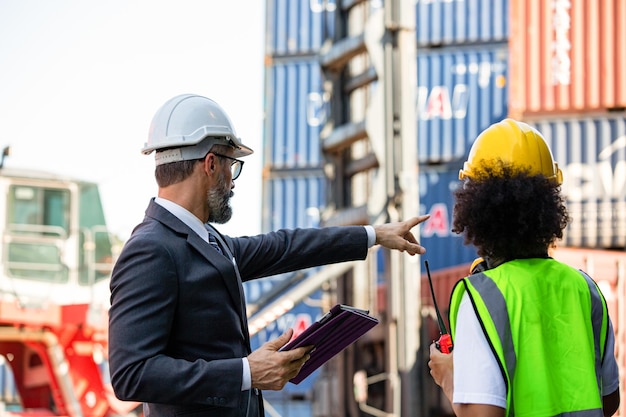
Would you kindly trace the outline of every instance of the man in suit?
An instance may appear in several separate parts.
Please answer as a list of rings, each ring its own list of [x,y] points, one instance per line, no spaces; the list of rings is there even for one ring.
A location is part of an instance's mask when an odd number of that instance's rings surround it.
[[[155,152],[158,196],[150,201],[143,221],[134,230],[122,251],[112,274],[109,340],[109,356],[112,384],[118,399],[144,402],[145,416],[263,416],[261,390],[279,390],[296,375],[309,356],[306,348],[278,351],[294,334],[291,329],[252,352],[250,346],[242,281],[264,277],[310,267],[365,258],[370,246],[378,244],[414,255],[425,253],[410,230],[428,217],[422,216],[401,222],[372,226],[355,226],[312,229],[281,230],[256,236],[235,238],[221,235],[208,223],[226,223],[233,213],[228,202],[244,162],[236,158],[250,155],[253,151],[240,142],[228,117],[218,104],[207,98],[195,95],[184,95],[171,98],[154,116],[144,154]]]

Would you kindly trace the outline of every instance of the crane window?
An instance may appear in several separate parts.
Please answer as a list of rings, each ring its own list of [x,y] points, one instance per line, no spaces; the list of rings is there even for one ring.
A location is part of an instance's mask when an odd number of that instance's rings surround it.
[[[14,232],[27,233],[33,233],[43,235],[56,235],[63,238],[69,233],[70,191],[66,189],[57,189],[28,186],[11,186],[8,216],[9,229]]]
[[[67,282],[69,277],[67,265],[63,262],[63,249],[69,233],[70,211],[70,190],[21,185],[12,185],[9,192],[9,203],[7,209],[7,233],[4,237],[5,247],[3,254],[5,270],[12,277],[52,282]]]

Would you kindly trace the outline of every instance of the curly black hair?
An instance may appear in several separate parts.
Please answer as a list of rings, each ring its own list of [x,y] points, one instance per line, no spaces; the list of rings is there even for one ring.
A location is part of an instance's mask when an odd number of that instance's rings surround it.
[[[494,165],[481,167],[472,180],[467,178],[454,192],[455,200],[452,232],[463,234],[465,243],[474,245],[482,258],[506,261],[515,259],[547,256],[548,248],[563,236],[563,230],[570,220],[563,198],[560,193],[560,185],[540,174],[531,176],[527,171],[501,162]]]

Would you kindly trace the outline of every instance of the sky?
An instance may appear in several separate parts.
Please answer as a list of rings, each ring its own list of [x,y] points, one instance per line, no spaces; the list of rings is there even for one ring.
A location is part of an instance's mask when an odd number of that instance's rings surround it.
[[[243,143],[253,148],[256,153],[245,158],[245,165],[234,190],[232,220],[219,228],[222,232],[235,236],[260,232],[264,64],[264,1],[258,0],[0,0],[0,147],[11,146],[11,154],[5,161],[5,167],[34,169],[98,183],[107,223],[111,231],[123,240],[129,237],[133,227],[142,220],[150,198],[156,195],[157,187],[154,178],[154,153],[146,157],[140,151],[146,141],[151,120],[158,108],[171,97],[185,93],[204,95],[217,101],[229,115]]]

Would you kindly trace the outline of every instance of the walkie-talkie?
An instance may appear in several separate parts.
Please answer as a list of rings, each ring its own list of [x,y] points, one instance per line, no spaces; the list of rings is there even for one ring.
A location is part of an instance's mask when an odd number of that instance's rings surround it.
[[[432,297],[437,317],[440,334],[440,338],[435,342],[435,346],[443,353],[448,354],[453,350],[453,345],[451,337],[448,333],[443,320],[440,313],[436,300],[429,268],[428,261],[424,261],[425,266],[427,274]]]

